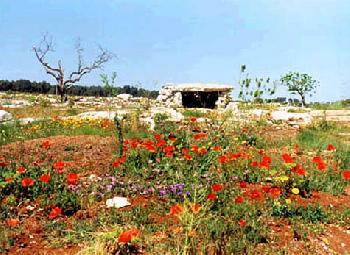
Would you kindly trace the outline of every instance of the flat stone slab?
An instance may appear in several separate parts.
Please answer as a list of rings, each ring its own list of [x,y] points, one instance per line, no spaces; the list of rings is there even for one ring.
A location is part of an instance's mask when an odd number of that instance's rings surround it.
[[[198,91],[203,92],[213,92],[217,91],[222,92],[229,92],[233,89],[232,85],[226,84],[221,84],[201,83],[183,83],[179,84],[165,84],[162,89],[172,90],[170,91],[187,92],[194,92]]]

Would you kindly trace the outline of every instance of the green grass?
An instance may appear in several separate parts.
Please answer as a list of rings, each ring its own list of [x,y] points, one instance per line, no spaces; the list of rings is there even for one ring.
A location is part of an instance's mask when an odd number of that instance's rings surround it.
[[[72,136],[83,135],[90,135],[109,136],[113,135],[114,131],[110,129],[104,129],[97,125],[87,125],[83,124],[78,127],[74,127],[70,125],[66,126],[62,125],[57,122],[49,120],[45,120],[41,121],[37,121],[27,125],[22,125],[17,122],[6,124],[0,124],[0,145],[2,145],[18,141],[22,141],[34,139],[38,138],[42,138],[60,135]]]
[[[317,110],[339,110],[350,109],[350,99],[346,99],[344,100],[338,101],[327,104],[325,103],[313,103],[307,106],[310,108]]]

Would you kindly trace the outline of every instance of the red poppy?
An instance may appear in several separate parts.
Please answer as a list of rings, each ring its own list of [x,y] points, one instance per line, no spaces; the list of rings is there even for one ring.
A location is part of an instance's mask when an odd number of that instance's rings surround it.
[[[228,157],[226,155],[222,155],[218,157],[218,161],[223,164],[227,163],[228,161]]]
[[[50,175],[49,174],[45,174],[43,175],[38,179],[43,182],[48,183],[50,182]]]
[[[64,162],[60,161],[58,161],[54,163],[53,168],[59,172],[60,173],[62,173],[65,165]]]
[[[170,136],[169,139],[170,141],[175,142],[176,142],[177,138],[176,140],[176,137]]]
[[[263,168],[269,169],[270,167],[270,165],[272,161],[271,157],[267,156],[263,156],[261,161],[260,163],[260,167]]]
[[[244,198],[240,196],[237,196],[235,199],[235,203],[238,204],[240,204],[244,202]]]
[[[197,118],[195,117],[191,117],[190,120],[192,122],[196,122],[197,120]]]
[[[344,180],[350,180],[350,170],[345,170],[342,172],[342,176]]]
[[[213,192],[220,192],[222,190],[223,186],[222,184],[213,184],[212,187]]]
[[[293,162],[293,158],[288,154],[282,154],[282,157],[284,161],[284,163],[288,164],[292,164]]]
[[[194,140],[198,141],[201,137],[200,134],[194,134],[193,136]]]
[[[121,233],[118,238],[118,243],[127,243],[131,242],[132,239],[138,236],[140,232],[137,228],[132,228],[134,229],[131,229],[127,231]]]
[[[197,154],[201,153],[199,151],[199,146],[195,145],[192,145],[191,147],[191,151],[192,151]]]
[[[110,121],[106,119],[101,122],[101,126],[104,130],[106,128],[110,125]]]
[[[5,166],[8,164],[6,163],[5,160],[3,156],[0,156],[0,166],[4,167]]]
[[[189,154],[185,154],[184,157],[185,159],[190,161],[191,160],[193,159],[191,155]]]
[[[43,141],[41,145],[42,148],[49,149],[50,147],[50,141],[48,140],[44,141]]]
[[[327,169],[327,164],[326,163],[322,161],[323,162],[319,162],[317,166],[318,170],[323,171]]]
[[[11,183],[14,179],[13,175],[12,177],[5,177],[5,182],[7,183]]]
[[[22,166],[21,166],[16,169],[16,173],[17,173],[21,174],[26,172],[26,168]]]
[[[208,200],[215,200],[217,198],[215,193],[210,193],[207,197]]]
[[[333,144],[328,144],[327,146],[327,150],[330,151],[335,151],[336,150],[335,146],[331,145]]]
[[[167,146],[163,149],[164,154],[165,152],[167,157],[171,157],[172,156],[175,149],[176,148],[172,145],[169,145]]]
[[[126,161],[126,157],[124,156],[122,157],[121,157],[113,162],[112,165],[112,167],[116,168],[117,167],[122,163],[124,163]]]
[[[252,200],[258,200],[262,199],[262,193],[256,190],[252,190],[254,191],[251,191],[249,195]]]
[[[239,184],[240,188],[245,189],[243,188],[247,188],[247,183],[245,181],[241,181]]]
[[[31,179],[27,177],[24,177],[21,182],[22,186],[25,187],[32,186],[34,184],[34,180]]]
[[[265,153],[266,152],[262,149],[261,149],[257,152],[261,155],[264,155]]]
[[[75,173],[71,173],[67,175],[66,180],[67,185],[76,185],[78,182],[78,175]]]
[[[7,225],[12,228],[13,227],[14,227],[20,224],[20,223],[19,219],[10,218],[12,219],[7,219],[6,222]]]
[[[57,217],[62,214],[62,209],[59,207],[53,207],[51,210],[50,214],[49,212],[49,218],[52,219],[56,218]]]
[[[228,156],[230,160],[234,160],[242,156],[242,154],[238,152],[239,153],[236,153],[228,152],[227,155]]]
[[[218,146],[216,144],[213,148],[214,151],[220,152],[221,150],[222,149]]]
[[[163,147],[166,143],[167,142],[163,139],[159,139],[156,144],[156,147]]]
[[[291,169],[291,171],[296,173],[297,174],[301,176],[304,176],[306,174],[306,170],[303,168],[298,164],[296,166]]]
[[[177,204],[175,205],[173,205],[170,209],[170,215],[172,215],[181,214],[184,210],[184,209],[181,205]]]
[[[191,208],[192,212],[196,214],[197,213],[200,211],[201,207],[202,206],[198,203],[194,203],[196,204],[193,204]]]
[[[123,152],[124,156],[128,151],[130,149],[126,146],[123,146]]]
[[[238,222],[238,223],[243,229],[246,225],[246,221],[244,219],[240,219]]]
[[[207,150],[205,148],[201,148],[200,150],[200,154],[204,155],[207,154]]]
[[[189,150],[188,148],[183,148],[182,151],[183,156],[184,155],[188,154]]]
[[[150,141],[146,141],[143,143],[145,150],[146,148],[149,152],[153,152],[155,153],[157,151],[155,146],[154,145],[153,141],[148,140]]]
[[[253,167],[256,167],[260,164],[256,161],[253,161],[249,164]]]
[[[273,187],[275,188],[271,188],[269,191],[269,192],[273,198],[278,198],[281,194],[282,193],[280,188],[279,188]]]
[[[112,164],[112,167],[115,168],[119,166],[120,164],[119,160],[115,160]]]
[[[322,162],[323,161],[321,157],[319,156],[315,156],[314,158],[313,156],[312,162],[317,163]]]
[[[160,140],[162,138],[160,134],[154,134],[154,136],[153,136],[155,140]]]
[[[270,191],[271,187],[267,186],[263,186],[262,189],[262,190],[264,193],[268,193]]]

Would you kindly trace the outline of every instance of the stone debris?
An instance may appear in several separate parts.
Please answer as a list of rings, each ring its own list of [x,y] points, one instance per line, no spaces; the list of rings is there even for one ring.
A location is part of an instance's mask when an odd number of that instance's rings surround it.
[[[107,199],[106,202],[106,207],[109,208],[122,208],[128,206],[132,205],[131,204],[127,199],[126,197],[120,197],[116,196],[111,199]]]
[[[271,119],[276,121],[280,120],[281,121],[299,121],[304,124],[311,124],[313,117],[309,114],[311,113],[298,113],[283,111],[277,110],[279,111],[272,111],[271,114]]]
[[[129,101],[133,96],[130,94],[119,94],[115,97],[124,101]]]
[[[0,110],[0,122],[2,122],[9,121],[13,119],[12,114],[4,110]]]

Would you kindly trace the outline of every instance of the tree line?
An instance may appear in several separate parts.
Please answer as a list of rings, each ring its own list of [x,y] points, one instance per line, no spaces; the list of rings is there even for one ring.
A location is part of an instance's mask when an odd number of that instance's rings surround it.
[[[24,92],[29,93],[54,94],[56,93],[57,86],[44,81],[39,82],[22,79],[13,81],[5,80],[0,80],[0,91]],[[74,85],[67,91],[67,95],[82,96],[109,97],[110,92],[101,86],[92,86]],[[158,95],[158,91],[153,90],[149,90],[129,85],[125,85],[121,87],[114,87],[113,91],[115,95],[120,94],[130,94],[135,97],[139,97],[156,98]]]

